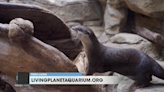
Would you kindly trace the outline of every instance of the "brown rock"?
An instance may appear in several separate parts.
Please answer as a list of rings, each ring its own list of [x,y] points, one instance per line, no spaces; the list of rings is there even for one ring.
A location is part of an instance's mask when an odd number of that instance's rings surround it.
[[[10,22],[9,27],[9,31],[8,35],[11,41],[20,42],[27,40],[28,36],[33,35],[34,31],[34,27],[32,23],[33,22],[27,21],[29,20],[24,20],[20,18],[15,18],[17,19],[14,19]]]
[[[13,28],[12,29],[8,28],[5,28],[5,27],[9,27],[11,25],[7,26],[6,25],[5,23],[3,27],[1,23],[0,30],[1,31],[7,31],[1,34],[0,35],[0,48],[2,48],[1,52],[0,53],[0,62],[1,60],[0,67],[0,71],[5,74],[0,74],[0,78],[11,85],[17,92],[54,92],[55,89],[55,92],[65,92],[66,89],[67,91],[68,92],[77,92],[77,90],[82,89],[78,92],[84,92],[82,91],[88,92],[92,91],[96,92],[100,92],[101,90],[101,86],[88,86],[90,85],[84,86],[33,86],[29,88],[17,88],[14,86],[16,82],[15,77],[17,72],[78,72],[78,71],[75,65],[61,52],[55,48],[47,44],[46,44],[34,37],[29,35],[24,41],[19,41],[20,39],[18,39],[18,42],[19,43],[12,42],[8,37],[8,31],[16,31],[16,35],[21,31],[25,32],[22,34],[27,36],[28,32],[32,32],[32,29],[30,28],[26,28],[23,30],[17,30],[17,28],[21,28],[22,25],[13,26]],[[22,20],[20,21],[26,25],[28,24],[27,20],[20,19]],[[15,35],[13,39],[17,39]],[[11,24],[13,23],[11,22],[10,22]],[[17,36],[18,38],[19,38],[19,36]],[[30,26],[25,26],[28,27]],[[24,30],[27,29],[29,30]],[[6,33],[5,35],[3,34]]]
[[[122,30],[125,26],[126,22],[127,18],[126,20],[127,14],[127,9],[122,6],[116,6],[118,5],[122,2],[119,0],[114,1],[112,0],[108,0],[108,2],[106,6],[104,17],[105,26],[105,30],[107,34],[115,34],[120,32],[120,30]]]
[[[75,45],[73,42],[73,41],[67,39],[70,39],[70,35],[69,28],[57,17],[52,13],[49,11],[44,9],[37,6],[29,5],[16,4],[0,3],[0,22],[3,23],[9,23],[12,19],[17,18],[23,18],[27,20],[30,20],[34,25],[34,36],[39,39],[45,42],[53,42],[57,40],[57,41],[65,39],[65,41],[69,41],[61,44],[68,43],[63,45],[58,44],[54,45],[56,47],[65,54],[71,59],[74,59],[78,54],[81,50],[81,47],[77,46],[73,46]],[[66,44],[68,48],[64,47]],[[71,49],[71,53],[70,55],[70,51]],[[22,32],[21,30],[20,32]]]
[[[85,52],[81,52],[76,58],[74,61],[74,65],[75,64],[77,68],[80,73],[86,74],[86,71],[88,63],[87,58],[85,54]]]
[[[156,20],[150,17],[144,15],[138,14],[136,12],[135,17],[136,26],[147,27],[157,29],[161,29],[161,25],[160,22],[159,22]]]
[[[98,0],[100,3],[103,9],[104,12],[106,6],[107,0]]]
[[[145,0],[147,1],[141,0],[123,0],[130,9],[135,12],[138,13],[151,17],[158,19],[164,19],[163,16],[164,12],[163,14],[164,9],[163,4],[164,6],[164,1],[162,0]]]
[[[163,85],[155,85],[153,86],[145,88],[137,89],[133,92],[163,92],[164,88]]]
[[[96,2],[98,1],[92,0],[70,0],[72,1],[68,0],[27,0],[29,1],[25,0],[10,0],[11,3],[16,3],[31,4],[40,6],[52,11],[52,12],[58,16],[63,20],[66,22],[78,22],[82,24],[84,23],[82,22],[89,21],[96,22],[96,25],[101,25],[102,20],[102,11],[100,5]],[[101,22],[99,22],[100,20]]]
[[[154,44],[153,44],[147,40],[135,34],[122,33],[118,33],[120,34],[117,34],[110,38],[110,39],[111,40],[104,44],[107,46],[117,48],[133,48],[141,51],[147,54],[153,58],[155,59],[159,59],[160,57],[160,53],[159,55],[160,50],[159,47]]]

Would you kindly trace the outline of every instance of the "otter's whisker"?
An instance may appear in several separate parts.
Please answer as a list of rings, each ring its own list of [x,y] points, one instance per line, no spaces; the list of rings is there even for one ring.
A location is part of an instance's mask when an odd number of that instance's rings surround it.
[[[76,35],[74,35],[75,33],[73,29],[70,29],[71,34],[71,38],[72,40],[75,44],[76,46],[80,41]]]
[[[80,43],[80,39],[79,41],[78,39],[74,41],[76,46],[78,44]]]

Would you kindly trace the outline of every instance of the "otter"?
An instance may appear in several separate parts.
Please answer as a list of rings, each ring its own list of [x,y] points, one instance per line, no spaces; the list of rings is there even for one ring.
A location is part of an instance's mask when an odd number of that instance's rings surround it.
[[[140,88],[150,86],[150,82],[152,79],[152,75],[153,75],[159,78],[164,79],[164,69],[154,60],[146,54],[138,50],[134,49],[126,48],[128,49],[120,49],[108,47],[101,44],[97,39],[95,35],[91,29],[83,26],[74,26],[76,27],[72,27],[70,31],[72,36],[74,39],[78,39],[81,41],[84,48],[85,53],[87,57],[89,66],[87,72],[89,75],[94,73],[97,72],[101,73],[109,71],[116,72],[122,75],[127,76],[132,79],[135,80],[135,85]]]

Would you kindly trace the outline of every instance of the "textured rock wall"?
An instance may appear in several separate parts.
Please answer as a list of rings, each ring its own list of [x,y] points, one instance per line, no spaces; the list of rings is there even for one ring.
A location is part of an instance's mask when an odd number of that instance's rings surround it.
[[[104,18],[105,28],[105,32],[108,34],[115,34],[120,32],[121,29],[122,31],[125,26],[127,18],[128,11],[127,10],[124,6],[124,3],[122,1],[116,0],[107,0],[106,9],[105,8]]]
[[[145,27],[164,36],[164,26],[163,28],[164,22],[164,1],[162,0],[8,0],[8,2],[13,3],[17,3],[32,4],[41,6],[50,10],[58,16],[65,22],[70,26],[79,25],[89,26],[94,31],[100,42],[102,42],[104,45],[113,47],[118,48],[134,48],[142,51],[157,60],[161,60],[163,58],[162,53],[162,48],[158,45],[144,38],[137,35],[126,33],[119,33],[122,32],[128,32],[132,33],[132,28],[136,27],[137,26]],[[117,85],[108,85],[104,87],[103,92],[131,92],[131,84],[129,85],[124,85],[121,84]],[[163,90],[163,86],[160,86],[156,85],[145,89],[139,89],[134,92],[162,92]],[[84,68],[81,66],[85,66],[84,62],[81,60],[82,61],[76,62],[76,64],[81,72],[84,72]],[[2,2],[7,2],[7,0],[0,0]],[[157,82],[157,83],[161,82],[161,80]],[[82,62],[83,62],[82,64],[78,62]]]
[[[163,23],[163,8],[164,1],[162,0],[145,0],[147,1],[139,0],[98,0],[104,8],[105,7],[106,7],[104,11],[104,31],[105,31],[101,37],[100,35],[99,41],[105,44],[106,43],[110,42],[110,37],[121,32],[128,32],[133,33],[133,29],[138,26],[148,28],[150,31],[158,33],[163,36],[164,36]],[[163,56],[162,53],[163,53],[161,48],[159,47],[152,49],[161,49],[161,52],[157,55],[161,56]],[[133,44],[126,43],[128,45],[137,49],[139,49],[134,46],[131,45]],[[114,46],[116,47],[122,47],[119,45],[121,44]],[[154,43],[150,42],[151,44],[155,44]],[[156,40],[154,37],[153,40]],[[154,59],[158,59],[160,58],[156,58]],[[142,34],[142,29],[141,32]],[[143,37],[146,38],[148,37]],[[109,43],[108,45],[110,46]],[[152,51],[151,53],[153,53]],[[150,56],[152,56],[151,54]],[[162,58],[164,57],[160,57]]]
[[[93,0],[10,0],[10,3],[16,3],[31,4],[38,5],[45,8],[50,10],[55,14],[58,16],[67,23],[70,22],[80,23],[82,25],[97,25],[95,26],[101,25],[102,21],[102,16],[101,7],[98,3],[97,1]]]

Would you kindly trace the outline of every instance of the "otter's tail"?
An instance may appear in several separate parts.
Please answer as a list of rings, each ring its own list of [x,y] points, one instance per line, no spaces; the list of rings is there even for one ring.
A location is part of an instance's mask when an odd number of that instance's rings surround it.
[[[156,61],[153,67],[153,75],[159,78],[164,80],[164,70]]]

